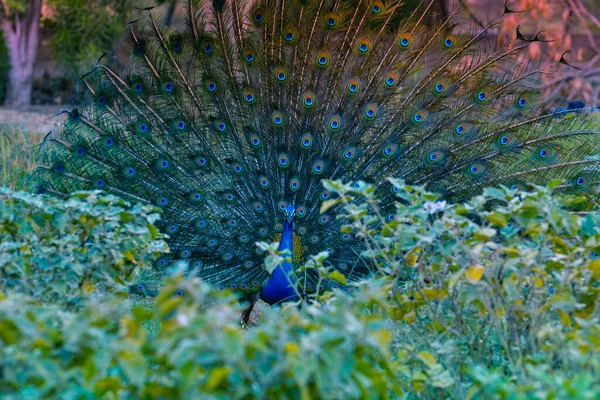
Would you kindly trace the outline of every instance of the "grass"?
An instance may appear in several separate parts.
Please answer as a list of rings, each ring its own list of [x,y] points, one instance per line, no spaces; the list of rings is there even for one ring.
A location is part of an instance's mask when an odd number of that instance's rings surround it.
[[[38,134],[33,134],[23,129],[16,125],[0,124],[0,186],[8,187],[14,190],[27,190],[31,188],[30,176],[37,164],[37,158],[39,151],[38,145],[42,140],[44,135]]]

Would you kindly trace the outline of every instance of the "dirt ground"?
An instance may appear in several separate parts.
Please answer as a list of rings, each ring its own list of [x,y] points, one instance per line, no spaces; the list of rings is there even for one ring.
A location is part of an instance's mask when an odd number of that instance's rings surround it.
[[[8,107],[0,107],[0,125],[4,124],[17,126],[33,134],[44,135],[52,130],[54,125],[60,125],[61,121],[61,116],[54,117],[59,111],[63,107],[55,105],[45,106],[31,106],[18,108]]]

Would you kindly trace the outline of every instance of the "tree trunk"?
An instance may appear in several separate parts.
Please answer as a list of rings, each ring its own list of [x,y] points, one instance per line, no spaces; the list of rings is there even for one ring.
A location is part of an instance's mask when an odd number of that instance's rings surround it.
[[[39,42],[39,25],[40,21],[42,0],[29,0],[26,13],[16,13],[13,15],[7,15],[8,8],[6,7],[2,22],[2,29],[3,29],[9,54],[10,66],[9,79],[5,103],[8,105],[21,106],[31,104],[31,98],[33,74],[37,50]]]

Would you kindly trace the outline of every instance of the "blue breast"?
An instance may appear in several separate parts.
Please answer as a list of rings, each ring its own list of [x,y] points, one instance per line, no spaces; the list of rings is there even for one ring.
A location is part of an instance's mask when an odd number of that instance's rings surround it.
[[[298,300],[298,296],[294,288],[297,288],[296,280],[293,274],[293,266],[291,262],[286,261],[275,269],[272,275],[262,288],[260,296],[262,300],[272,305],[273,304],[285,301],[294,301]],[[291,221],[286,221],[279,247],[279,251],[293,254],[293,225]]]

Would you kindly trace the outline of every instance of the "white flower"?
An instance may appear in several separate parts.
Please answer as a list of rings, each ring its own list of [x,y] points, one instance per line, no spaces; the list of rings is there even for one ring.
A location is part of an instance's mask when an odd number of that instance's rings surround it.
[[[438,211],[442,211],[445,207],[447,203],[446,201],[442,201],[440,202],[436,202],[435,204],[436,208]]]
[[[437,207],[435,203],[427,201],[427,202],[424,203],[424,207],[426,211],[427,211],[431,214],[435,213],[437,211]]]
[[[443,210],[447,204],[446,201],[435,202],[435,203],[428,201],[424,203],[424,206],[425,210],[431,214],[434,214],[435,212]]]
[[[179,313],[176,318],[179,325],[181,326],[185,326],[189,325],[190,321],[188,316],[186,314],[180,313]]]

